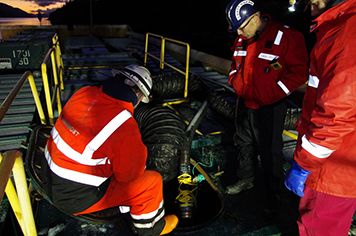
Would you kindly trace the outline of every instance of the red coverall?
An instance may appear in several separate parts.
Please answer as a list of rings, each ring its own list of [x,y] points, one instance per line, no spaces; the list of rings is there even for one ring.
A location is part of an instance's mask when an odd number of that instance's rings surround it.
[[[240,180],[249,179],[254,176],[256,159],[258,154],[260,155],[266,181],[268,191],[280,191],[282,178],[282,169],[283,159],[282,150],[283,144],[282,137],[286,108],[285,97],[307,81],[308,67],[308,57],[303,35],[297,31],[272,20],[265,15],[268,19],[265,29],[255,37],[247,40],[238,36],[233,46],[234,52],[228,81],[233,87],[239,99],[237,106],[235,143],[237,147],[237,154],[238,166],[237,175]]]
[[[46,157],[50,170],[47,175],[52,182],[50,196],[55,205],[65,211],[76,215],[90,213],[108,208],[122,206],[129,210],[135,227],[140,228],[151,228],[164,214],[162,188],[162,178],[158,172],[145,170],[147,155],[147,150],[142,141],[138,126],[132,115],[134,109],[132,103],[118,100],[103,93],[100,87],[89,86],[81,89],[72,96],[65,106],[52,131],[46,147]]]
[[[312,173],[308,177],[304,196],[301,200],[300,207],[301,217],[299,223],[300,235],[346,235],[350,227],[352,217],[356,209],[356,67],[356,0],[348,0],[326,11],[315,20],[316,24],[312,31],[316,33],[316,43],[311,53],[311,65],[308,85],[305,95],[300,122],[298,129],[300,139],[296,149],[294,158],[299,165]]]
[[[288,27],[271,20],[270,19],[265,29],[258,37],[245,40],[241,37],[237,37],[233,46],[234,52],[228,81],[233,87],[237,95],[243,99],[246,107],[252,109],[258,109],[259,107],[272,104],[282,99],[304,83],[307,79],[307,69],[308,57],[303,36],[301,33]],[[282,68],[274,67],[273,61],[278,62]]]

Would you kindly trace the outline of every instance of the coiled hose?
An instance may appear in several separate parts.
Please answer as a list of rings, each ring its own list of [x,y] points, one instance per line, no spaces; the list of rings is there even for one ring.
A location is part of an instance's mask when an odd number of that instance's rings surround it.
[[[184,76],[175,72],[167,73],[168,72],[163,72],[155,76],[152,76],[154,83],[153,82],[152,92],[153,98],[158,100],[167,99],[181,98],[183,95],[185,83],[185,79]],[[194,94],[203,87],[201,81],[194,75],[190,75],[188,86],[188,94]]]
[[[188,85],[188,93],[189,97],[194,99],[201,100],[208,100],[210,108],[220,114],[224,117],[230,120],[234,120],[234,110],[236,97],[232,102],[221,93],[214,91],[207,86],[202,80],[202,78],[194,74],[190,74]],[[153,98],[158,100],[167,99],[178,98],[182,97],[184,88],[184,78],[181,74],[175,73],[165,73],[163,72],[153,77],[153,81],[154,81],[152,90]]]
[[[135,109],[135,118],[139,125],[141,132],[143,141],[146,145],[148,149],[148,153],[147,168],[150,169],[156,170],[161,173],[164,183],[168,182],[173,179],[178,175],[180,151],[184,140],[186,125],[176,113],[170,109],[162,106],[154,106],[147,104],[142,104]]]

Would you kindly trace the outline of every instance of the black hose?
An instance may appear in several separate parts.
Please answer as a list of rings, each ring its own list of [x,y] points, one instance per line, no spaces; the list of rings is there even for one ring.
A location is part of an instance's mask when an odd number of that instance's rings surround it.
[[[223,95],[216,92],[213,92],[209,94],[208,99],[209,104],[211,109],[215,111],[223,116],[228,119],[232,121],[234,120],[235,103],[236,97],[235,97],[233,101],[230,101],[225,97]]]
[[[148,149],[148,153],[147,168],[158,171],[162,175],[164,183],[168,182],[173,179],[178,175],[179,157],[185,134],[186,125],[177,114],[169,108],[160,106],[154,106],[147,104],[140,104],[135,111],[135,118],[139,125],[141,132],[143,141],[146,145]]]
[[[162,73],[153,77],[153,81],[152,94],[154,99],[160,100],[165,99],[180,98],[183,96],[185,84],[185,78],[182,74],[174,73]],[[194,94],[203,87],[201,81],[198,77],[194,75],[190,75],[188,79],[188,94]]]

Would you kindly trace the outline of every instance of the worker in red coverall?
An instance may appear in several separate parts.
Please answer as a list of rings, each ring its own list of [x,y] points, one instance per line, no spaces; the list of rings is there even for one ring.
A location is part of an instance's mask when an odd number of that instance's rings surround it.
[[[299,138],[294,155],[294,162],[285,179],[285,186],[301,197],[299,208],[300,216],[298,223],[300,236],[347,236],[356,208],[356,26],[356,0],[337,1],[333,0],[311,0],[311,13],[314,18],[311,31],[316,34],[316,41],[310,56],[310,73],[308,85],[304,98],[302,113],[298,127]]]
[[[87,86],[80,89],[69,99],[51,132],[45,151],[48,166],[42,167],[48,169],[49,190],[48,194],[54,205],[65,212],[75,215],[87,214],[109,208],[118,207],[126,214],[129,210],[135,232],[139,235],[161,235],[171,232],[178,223],[177,217],[173,215],[164,216],[162,178],[158,172],[145,169],[147,154],[147,150],[142,140],[138,125],[133,116],[134,108],[141,102],[148,102],[152,84],[150,73],[144,66],[130,65],[117,71],[115,76],[105,81],[102,86]]]
[[[226,187],[226,194],[237,194],[254,186],[255,174],[259,155],[264,172],[266,196],[267,208],[272,208],[275,204],[279,204],[278,199],[283,188],[283,164],[284,158],[282,154],[283,143],[282,136],[287,105],[286,100],[287,96],[307,81],[308,65],[308,56],[304,38],[301,32],[295,30],[274,20],[268,15],[263,15],[256,5],[255,1],[249,0],[233,0],[227,5],[226,14],[231,30],[238,34],[233,46],[233,56],[228,81],[235,91],[238,97],[235,122],[236,130],[234,137],[237,153],[238,166],[237,171],[237,182]]]

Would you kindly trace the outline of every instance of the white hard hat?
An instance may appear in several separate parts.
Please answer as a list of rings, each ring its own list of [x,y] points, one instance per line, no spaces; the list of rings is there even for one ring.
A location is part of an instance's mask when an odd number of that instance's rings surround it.
[[[152,80],[151,75],[148,69],[142,66],[141,66],[133,64],[131,65],[126,66],[122,69],[118,70],[113,70],[114,75],[118,73],[122,74],[126,77],[124,83],[130,86],[137,86],[140,90],[144,96],[144,97],[141,102],[148,103],[149,101],[149,96],[151,92],[152,86]]]

